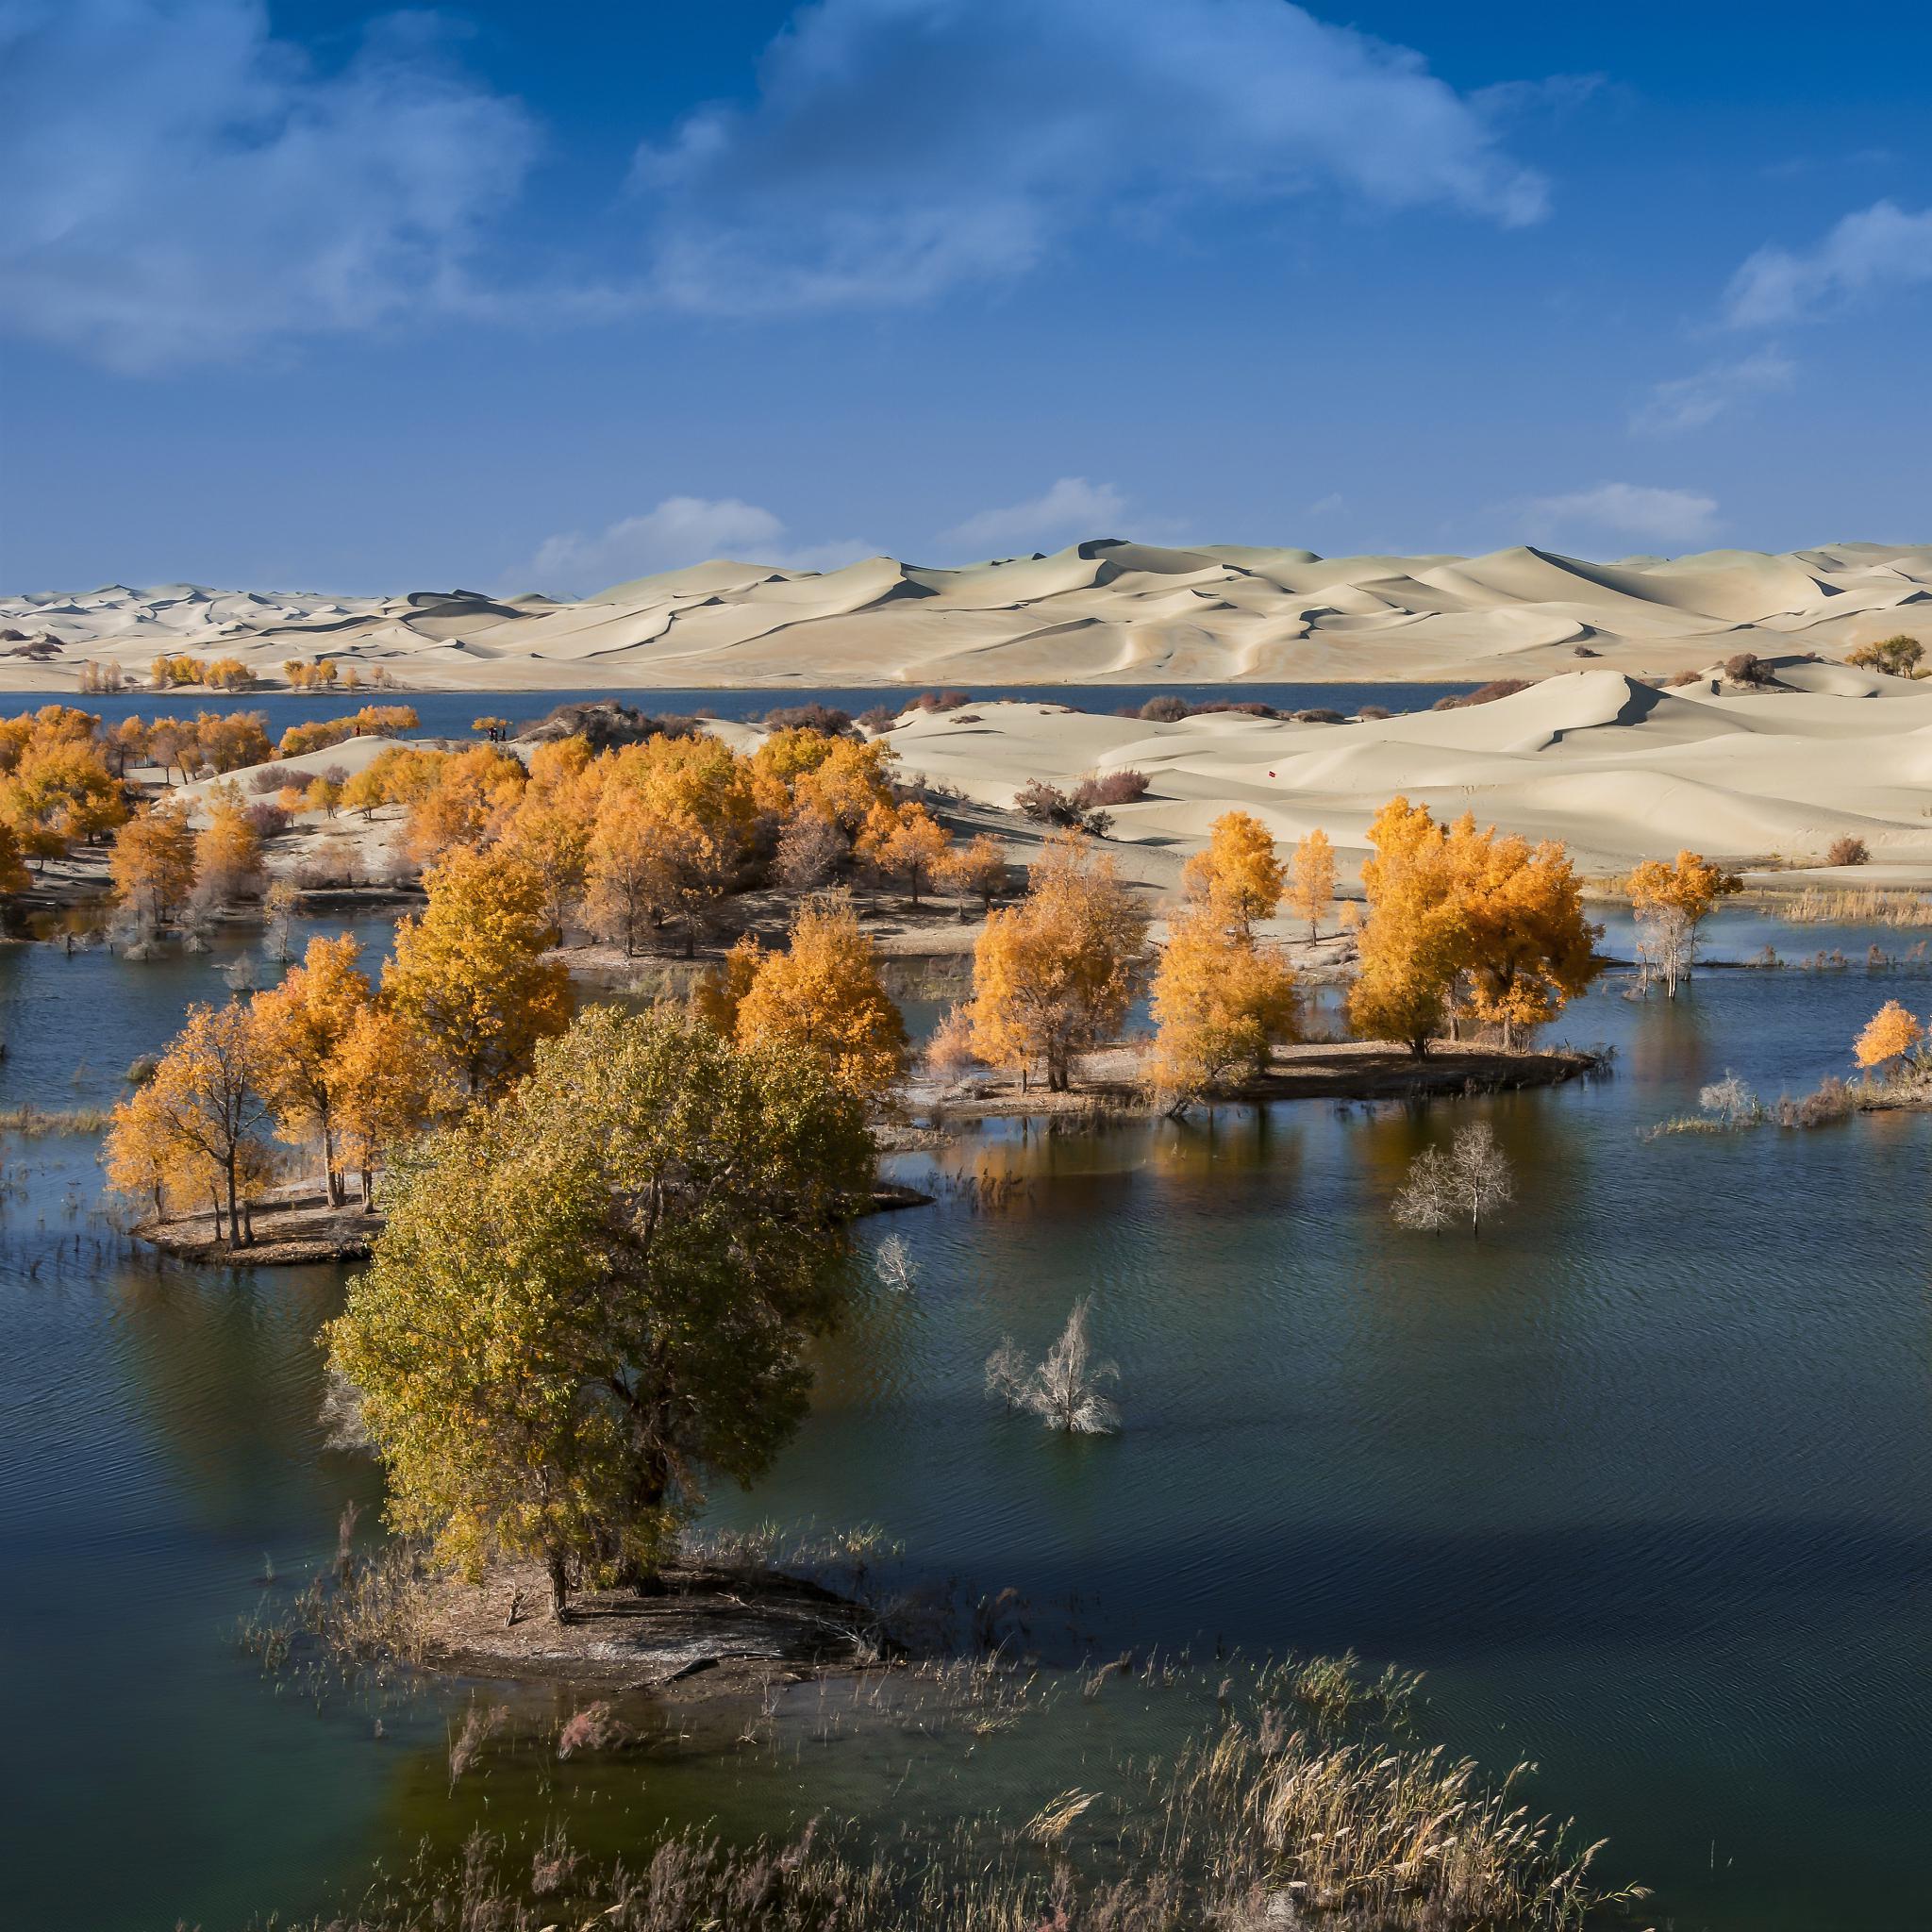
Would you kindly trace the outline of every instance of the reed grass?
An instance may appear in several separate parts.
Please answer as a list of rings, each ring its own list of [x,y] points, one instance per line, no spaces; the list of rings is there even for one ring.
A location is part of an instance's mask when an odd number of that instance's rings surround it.
[[[1793,895],[1767,894],[1757,901],[1760,916],[1778,918],[1793,924],[1861,924],[1901,928],[1932,927],[1932,895],[1907,889],[1863,887],[1830,890],[1811,888]]]
[[[776,1932],[881,1932],[914,1924],[939,1932],[1033,1932],[1041,1927],[1170,1932],[1177,1926],[1318,1926],[1331,1932],[1565,1932],[1613,1921],[1626,1924],[1644,1890],[1601,1886],[1591,1874],[1601,1848],[1523,1801],[1529,1764],[1487,1783],[1473,1760],[1371,1737],[1333,1742],[1304,1729],[1274,1738],[1233,1716],[1168,1758],[1130,1769],[1110,1792],[1104,1779],[1064,1790],[1027,1815],[979,1817],[885,1845],[858,1821],[841,1828],[817,1821],[797,1837],[731,1845],[699,1829],[672,1834],[620,1865],[600,1865],[571,1847],[553,1824],[539,1841],[476,1833],[454,1861],[424,1850],[407,1873],[380,1875],[358,1903],[288,1932],[410,1932],[451,1926],[536,1932],[546,1926],[612,1924],[636,1932],[684,1932],[691,1926],[770,1926]]]
[[[30,1103],[0,1107],[0,1133],[12,1133],[28,1139],[72,1134],[92,1134],[105,1132],[112,1124],[111,1109],[94,1107],[45,1108]]]

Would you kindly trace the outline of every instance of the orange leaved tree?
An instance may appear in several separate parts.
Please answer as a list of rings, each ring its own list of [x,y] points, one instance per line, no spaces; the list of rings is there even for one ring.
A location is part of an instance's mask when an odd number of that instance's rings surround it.
[[[1148,917],[1119,880],[1111,856],[1095,856],[1080,834],[1070,831],[1048,838],[1032,868],[1027,894],[1020,905],[992,911],[975,946],[972,1015],[974,1050],[990,1064],[1018,1066],[1024,1081],[1033,1061],[1043,1061],[1049,1091],[1068,1091],[1074,1055],[1116,1033],[1125,1016],[1143,962]]]

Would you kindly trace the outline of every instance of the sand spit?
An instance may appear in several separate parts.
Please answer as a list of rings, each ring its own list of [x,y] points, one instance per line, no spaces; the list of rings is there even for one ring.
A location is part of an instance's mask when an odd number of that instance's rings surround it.
[[[408,689],[502,690],[1277,681],[1454,680],[1551,676],[1588,656],[1636,676],[1696,669],[1737,653],[1834,656],[1900,631],[1932,641],[1932,547],[1849,543],[1777,556],[1738,551],[1600,564],[1521,546],[1480,557],[1318,557],[1305,550],[1215,545],[1188,551],[1096,539],[1059,552],[939,570],[877,557],[823,575],[720,560],[618,585],[572,602],[458,591],[373,598],[218,591],[187,584],[0,597],[0,689],[72,691],[86,661],[112,662],[138,677],[160,651],[235,657],[274,684],[286,658],[324,656],[387,672]]]

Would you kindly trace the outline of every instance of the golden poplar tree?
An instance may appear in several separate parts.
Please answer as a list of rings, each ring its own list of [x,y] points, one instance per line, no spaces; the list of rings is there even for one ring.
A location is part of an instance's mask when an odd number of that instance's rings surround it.
[[[208,822],[194,839],[194,871],[203,886],[224,903],[258,891],[266,879],[261,841],[231,784],[216,787],[211,793]]]
[[[1321,922],[1331,910],[1335,898],[1336,862],[1333,845],[1324,830],[1317,826],[1298,841],[1291,856],[1286,901],[1291,912],[1307,923],[1311,941],[1319,938]]]
[[[1212,821],[1208,846],[1187,860],[1181,879],[1187,898],[1208,908],[1224,923],[1248,932],[1256,922],[1272,916],[1281,899],[1285,875],[1272,836],[1262,823],[1245,811],[1232,810]]]
[[[320,1141],[326,1200],[333,1207],[343,1201],[338,1143],[341,1093],[341,1046],[373,998],[370,981],[358,966],[358,945],[351,936],[311,938],[302,962],[290,970],[278,987],[257,995],[252,1006],[261,1083],[274,1110],[278,1135],[297,1146],[313,1137]]]
[[[894,807],[875,806],[868,817],[856,847],[859,854],[879,874],[905,882],[914,907],[920,903],[922,889],[929,887],[944,865],[952,843],[950,835],[935,821],[923,804],[911,800]]]
[[[334,1100],[332,1117],[341,1163],[358,1170],[363,1202],[372,1200],[374,1173],[420,1134],[434,1115],[440,1100],[438,1074],[422,1035],[396,1014],[375,1002],[361,1007],[337,1044],[326,1076]]]
[[[1471,814],[1451,826],[1444,850],[1454,891],[1466,919],[1465,1005],[1475,1020],[1500,1026],[1506,1050],[1514,1047],[1519,1033],[1547,1023],[1574,997],[1585,991],[1602,970],[1593,949],[1601,931],[1585,918],[1579,887],[1561,841],[1543,841],[1533,847],[1519,835],[1499,836],[1493,827],[1478,831]]]
[[[754,832],[755,808],[744,763],[720,741],[708,735],[690,739],[658,738],[620,750],[613,758],[606,788],[633,793],[647,855],[646,894],[654,911],[680,921],[687,958],[694,957],[699,931],[712,906],[732,888],[747,860]]]
[[[960,921],[965,920],[965,900],[979,899],[983,911],[990,911],[995,899],[1011,890],[1011,873],[1003,844],[996,837],[982,832],[964,844],[955,843],[942,858],[938,870],[938,884],[960,896]]]
[[[1171,923],[1153,982],[1151,1010],[1158,1028],[1147,1075],[1149,1088],[1169,1112],[1177,1114],[1196,1100],[1218,1093],[1243,1074],[1266,1071],[1274,1045],[1295,1038],[1298,1016],[1295,975],[1276,953],[1259,944],[1207,905],[1194,905]]]
[[[733,1033],[742,1046],[794,1044],[823,1056],[837,1084],[864,1099],[883,1094],[905,1070],[908,1040],[901,1012],[883,986],[875,948],[859,927],[852,907],[842,894],[823,894],[806,902],[793,918],[787,950],[756,954],[744,990],[735,999]]]
[[[420,918],[399,923],[393,955],[383,974],[383,993],[395,1011],[418,1032],[454,1092],[468,1100],[496,1095],[526,1070],[538,1041],[564,1030],[574,1011],[574,995],[565,966],[544,957],[558,936],[544,915],[542,883],[526,864],[500,853],[458,846],[425,877],[429,902]]]
[[[125,823],[116,834],[109,860],[115,894],[140,917],[156,926],[166,924],[192,891],[195,877],[195,840],[182,809],[158,804],[145,813]]]
[[[1024,1081],[1033,1061],[1043,1061],[1049,1091],[1068,1091],[1074,1056],[1117,1032],[1132,997],[1144,957],[1147,914],[1120,882],[1111,855],[1095,856],[1079,834],[1071,831],[1047,839],[1032,869],[1027,894],[1020,905],[991,912],[975,946],[972,1015],[974,1052],[990,1064],[1020,1067]]]
[[[144,1091],[143,1120],[172,1151],[182,1193],[206,1196],[212,1206],[217,1240],[225,1232],[239,1246],[252,1241],[247,1208],[275,1174],[273,1154],[262,1133],[271,1119],[250,1009],[243,1001],[232,1000],[220,1009],[205,1005],[191,1006],[186,1022],[161,1058]]]
[[[31,883],[31,878],[22,859],[19,841],[10,825],[0,820],[0,898],[27,891]]]
[[[1398,796],[1384,807],[1367,832],[1373,855],[1361,868],[1369,912],[1358,932],[1358,973],[1347,995],[1348,1022],[1358,1039],[1401,1041],[1418,1059],[1443,1024],[1453,984],[1466,953],[1467,924],[1453,890],[1441,834],[1426,808]]]
[[[1681,849],[1673,862],[1647,859],[1633,870],[1625,883],[1637,923],[1640,955],[1646,973],[1655,971],[1663,978],[1668,995],[1674,998],[1679,981],[1689,977],[1694,963],[1699,928],[1720,898],[1738,892],[1741,883],[1738,876],[1706,861],[1700,854]]]
[[[1870,1071],[1898,1060],[1901,1064],[1924,1038],[1924,1030],[1915,1017],[1897,999],[1888,1001],[1869,1021],[1855,1043],[1855,1057],[1859,1067]]]
[[[652,913],[656,874],[653,827],[642,802],[632,789],[611,784],[605,792],[589,833],[586,849],[586,891],[582,916],[591,931],[608,943],[623,945],[626,958],[634,955],[641,935]]]

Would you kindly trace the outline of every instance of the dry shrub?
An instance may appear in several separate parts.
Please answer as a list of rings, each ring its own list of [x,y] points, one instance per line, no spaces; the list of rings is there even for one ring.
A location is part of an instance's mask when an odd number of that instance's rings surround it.
[[[1771,665],[1754,653],[1743,651],[1724,660],[1723,667],[1725,676],[1733,682],[1752,686],[1762,686],[1774,681],[1774,674]]]
[[[1431,708],[1439,712],[1482,705],[1502,699],[1530,689],[1535,680],[1505,678],[1491,681],[1467,693],[1452,694],[1438,700]]]
[[[1305,724],[1338,724],[1345,722],[1343,714],[1331,708],[1312,708],[1295,711],[1291,715],[1292,722]]]
[[[1163,695],[1147,700],[1139,709],[1138,718],[1147,722],[1176,723],[1185,721],[1190,716],[1190,708],[1186,701],[1176,696]]]
[[[1675,674],[1663,680],[1663,689],[1681,688],[1704,682],[1704,675],[1700,673],[1686,670]]]
[[[892,729],[901,714],[897,708],[882,704],[868,708],[858,716],[856,723],[874,737],[885,734]]]
[[[1377,705],[1368,705],[1359,708],[1356,715],[1358,721],[1376,721],[1388,719],[1393,715],[1390,708]]]
[[[762,722],[768,730],[803,728],[829,737],[849,735],[854,721],[845,711],[813,701],[801,706],[777,708],[767,712]]]
[[[1833,841],[1827,849],[1825,864],[1836,867],[1860,866],[1868,862],[1870,858],[1869,848],[1863,840],[1854,836],[1845,836]]]
[[[969,692],[956,689],[948,689],[936,691],[922,692],[913,702],[915,708],[927,712],[941,713],[959,709],[971,702]]]
[[[1149,779],[1138,770],[1124,769],[1084,778],[1072,793],[1071,801],[1075,809],[1084,812],[1095,807],[1111,807],[1136,802],[1145,795],[1149,788]]]

